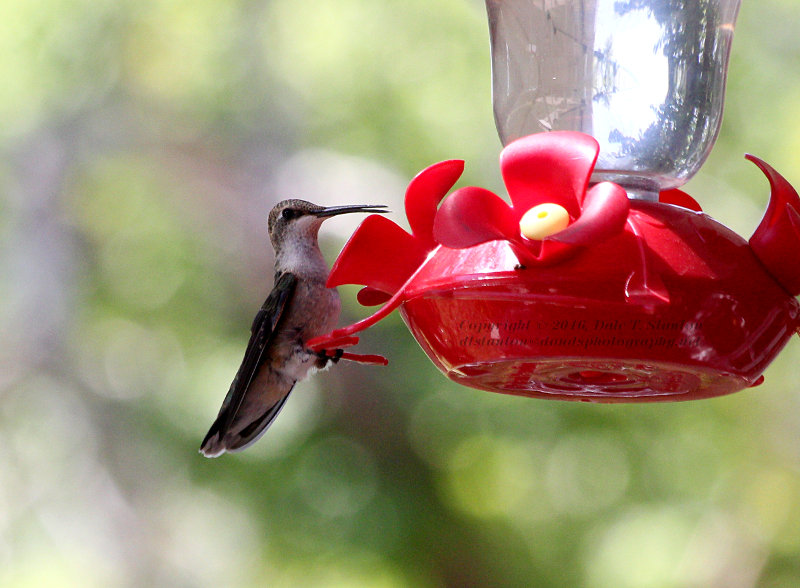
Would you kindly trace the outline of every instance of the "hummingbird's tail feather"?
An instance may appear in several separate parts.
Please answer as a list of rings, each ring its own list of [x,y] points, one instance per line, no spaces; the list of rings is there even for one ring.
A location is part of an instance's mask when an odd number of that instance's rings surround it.
[[[219,435],[219,431],[212,426],[202,443],[199,451],[204,456],[208,458],[213,458],[218,457],[226,452],[226,448],[222,442]]]
[[[201,444],[200,451],[205,457],[213,458],[221,455],[226,452],[237,452],[245,449],[257,441],[266,431],[278,415],[285,404],[289,393],[259,416],[239,429],[242,424],[241,420],[234,420],[229,427],[223,430],[228,416],[226,411],[222,412],[213,423]]]

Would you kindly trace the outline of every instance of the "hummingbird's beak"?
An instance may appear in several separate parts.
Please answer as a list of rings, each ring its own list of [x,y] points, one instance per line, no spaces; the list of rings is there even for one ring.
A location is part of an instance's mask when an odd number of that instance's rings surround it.
[[[320,218],[325,218],[341,214],[361,212],[362,213],[386,213],[390,212],[385,205],[344,205],[340,206],[336,206],[323,208],[311,214]]]

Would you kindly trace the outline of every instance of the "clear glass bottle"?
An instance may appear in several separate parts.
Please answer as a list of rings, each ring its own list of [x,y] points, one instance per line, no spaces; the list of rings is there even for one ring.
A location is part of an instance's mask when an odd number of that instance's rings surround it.
[[[656,199],[658,191],[682,185],[699,169],[713,146],[721,121],[728,59],[740,0],[486,0],[491,40],[494,114],[501,141],[505,144],[521,136],[554,130],[582,131],[598,139],[601,150],[592,181],[612,180],[625,187],[632,198]]]

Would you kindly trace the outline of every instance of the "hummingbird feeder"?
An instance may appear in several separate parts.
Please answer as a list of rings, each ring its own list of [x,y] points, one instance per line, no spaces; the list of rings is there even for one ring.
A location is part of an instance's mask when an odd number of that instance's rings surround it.
[[[357,343],[354,334],[398,309],[413,335],[436,366],[453,381],[479,389],[534,397],[602,402],[638,402],[697,399],[728,394],[760,383],[765,369],[800,326],[800,198],[790,184],[762,159],[747,156],[766,176],[772,191],[766,214],[749,242],[707,215],[690,195],[678,190],[704,163],[719,130],[729,52],[740,0],[706,0],[689,3],[670,0],[487,0],[493,63],[493,99],[497,129],[504,145],[499,164],[511,204],[481,187],[462,187],[448,194],[464,170],[462,160],[441,161],[420,172],[407,187],[405,207],[411,234],[380,215],[367,217],[342,250],[331,271],[328,286],[363,284],[357,299],[364,305],[384,304],[373,316],[309,342],[317,350]]]

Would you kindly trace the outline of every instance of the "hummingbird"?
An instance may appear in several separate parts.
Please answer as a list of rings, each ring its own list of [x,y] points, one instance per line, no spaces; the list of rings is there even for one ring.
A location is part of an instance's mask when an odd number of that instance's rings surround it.
[[[329,271],[318,244],[318,232],[325,219],[345,213],[389,213],[384,205],[349,205],[325,207],[292,198],[278,203],[269,213],[268,222],[269,237],[275,252],[274,286],[252,323],[250,338],[241,364],[233,380],[216,419],[211,426],[201,445],[200,452],[207,457],[216,457],[226,452],[240,451],[250,446],[262,436],[279,413],[296,383],[312,373],[338,361],[342,351],[338,350],[332,357],[324,351],[316,352],[307,348],[304,342],[333,330],[338,320],[341,306],[337,290],[325,287]]]

